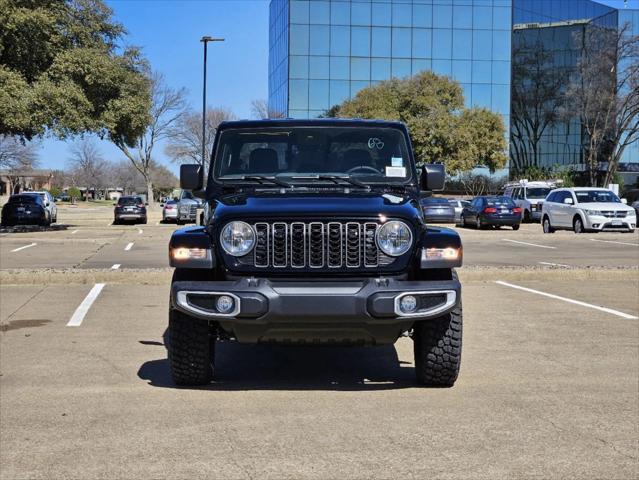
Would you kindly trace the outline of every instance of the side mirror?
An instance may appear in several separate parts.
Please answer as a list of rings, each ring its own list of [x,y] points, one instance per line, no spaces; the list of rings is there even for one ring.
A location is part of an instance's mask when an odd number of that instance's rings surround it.
[[[180,187],[184,190],[201,190],[203,185],[203,174],[201,166],[197,164],[188,164],[180,166]]]
[[[442,164],[427,164],[422,167],[422,170],[420,180],[420,189],[426,191],[440,191],[444,189],[445,181],[445,166]]]
[[[160,207],[164,207],[164,203],[160,203]]]
[[[626,204],[626,206],[628,202],[627,199],[623,198],[622,197],[621,202],[622,204]]]
[[[573,203],[573,199],[571,198],[565,198],[564,200],[564,204],[568,204],[572,205]]]

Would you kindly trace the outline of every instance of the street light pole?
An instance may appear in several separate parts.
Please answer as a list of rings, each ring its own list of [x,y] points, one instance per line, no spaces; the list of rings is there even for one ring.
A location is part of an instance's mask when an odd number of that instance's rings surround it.
[[[224,41],[224,38],[217,38],[209,36],[203,36],[200,41],[202,42],[204,47],[203,55],[203,98],[202,121],[202,166],[204,167],[206,160],[206,141],[205,137],[206,131],[206,99],[207,77],[207,46],[208,42],[220,42]]]

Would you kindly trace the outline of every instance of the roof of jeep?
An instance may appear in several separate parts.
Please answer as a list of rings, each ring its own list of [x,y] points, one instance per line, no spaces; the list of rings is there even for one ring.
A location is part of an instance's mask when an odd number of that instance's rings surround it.
[[[257,128],[280,127],[308,127],[327,126],[374,127],[397,128],[404,130],[407,129],[402,122],[394,121],[361,119],[329,118],[303,119],[297,119],[287,118],[285,119],[240,120],[222,122],[218,127],[219,130],[230,128]]]

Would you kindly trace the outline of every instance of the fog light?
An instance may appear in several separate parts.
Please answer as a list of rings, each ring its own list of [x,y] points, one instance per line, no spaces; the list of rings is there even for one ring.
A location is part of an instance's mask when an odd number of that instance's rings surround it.
[[[234,308],[234,302],[233,298],[227,295],[222,295],[217,299],[216,303],[216,307],[219,312],[225,314],[231,312]]]
[[[407,296],[402,297],[400,301],[400,310],[404,313],[411,313],[416,309],[417,305],[417,300],[414,296],[410,295],[405,295]]]
[[[594,228],[598,228],[599,226],[600,225],[596,223],[591,226]]]

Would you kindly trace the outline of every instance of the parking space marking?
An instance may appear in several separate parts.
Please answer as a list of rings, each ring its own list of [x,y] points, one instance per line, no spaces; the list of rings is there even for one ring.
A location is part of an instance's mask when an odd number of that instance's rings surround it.
[[[524,242],[508,239],[502,239],[502,241],[504,241],[519,244],[536,247],[550,249],[556,249],[557,247],[542,245],[532,243]]]
[[[637,247],[639,244],[635,243],[625,242],[614,241],[606,240],[595,239],[591,238],[590,241],[600,242],[607,243],[617,244],[633,246]]]
[[[32,243],[28,245],[27,245],[11,250],[11,253],[20,251],[37,245],[37,243]]]
[[[554,266],[563,267],[570,267],[570,265],[564,264],[548,262],[540,261],[537,263],[544,265]]]
[[[590,304],[576,300],[548,293],[517,285],[512,284],[499,280],[494,283],[504,286],[539,295],[573,304],[602,311],[614,315],[627,319],[638,319],[639,317],[605,307]]]
[[[109,226],[113,225],[113,222],[109,222],[105,225]]]
[[[121,264],[114,264],[111,268],[111,269],[116,270],[120,268]]]
[[[129,242],[131,243],[128,243],[124,249],[126,251],[130,251],[134,244],[134,242]]]
[[[71,234],[75,234],[80,230],[75,230],[71,232]]]
[[[71,327],[77,327],[81,325],[85,317],[92,305],[99,295],[105,285],[104,283],[96,283],[75,311],[66,326]]]
[[[138,229],[138,233],[141,234],[143,234],[143,230],[142,229]]]

